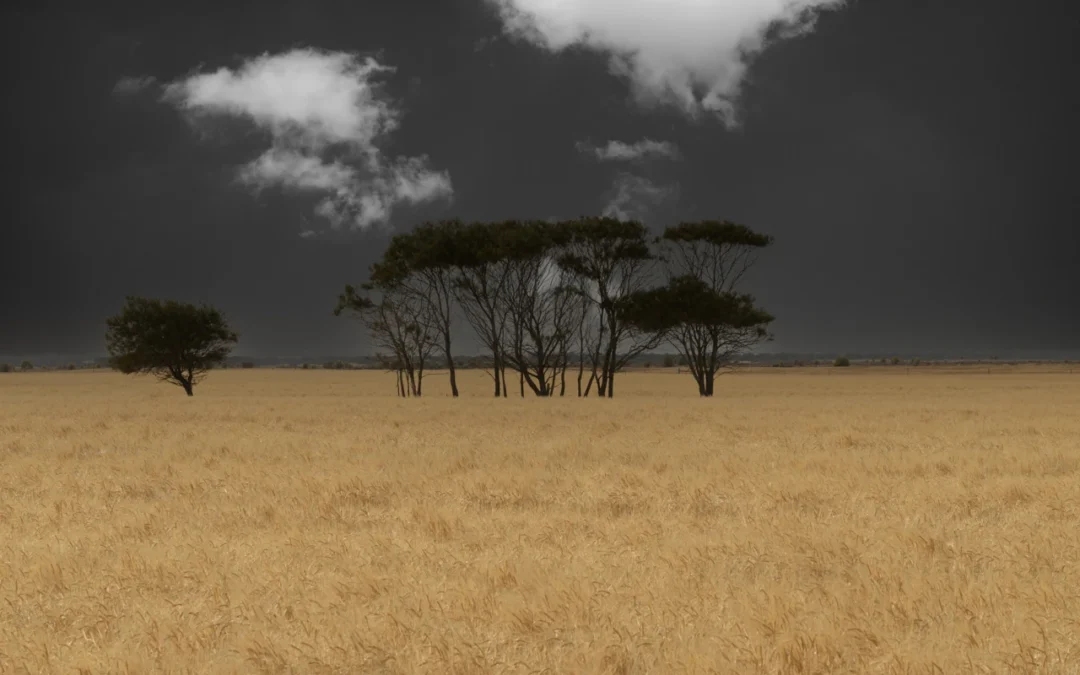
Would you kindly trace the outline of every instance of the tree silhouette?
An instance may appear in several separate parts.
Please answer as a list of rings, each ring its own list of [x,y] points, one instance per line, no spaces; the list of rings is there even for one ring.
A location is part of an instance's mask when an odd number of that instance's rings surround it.
[[[616,308],[619,300],[646,289],[652,280],[651,274],[657,259],[649,245],[648,229],[642,223],[611,218],[588,217],[559,223],[555,240],[564,248],[558,259],[559,267],[574,278],[568,285],[585,301],[586,323],[592,323],[592,330],[583,325],[582,334],[588,333],[590,338],[588,349],[592,367],[592,374],[584,392],[586,396],[595,382],[600,396],[614,397],[614,376],[634,358],[659,344],[662,336],[641,329],[637,324],[624,320]]]
[[[424,299],[393,283],[367,283],[362,290],[379,292],[378,302],[360,294],[356,288],[347,285],[333,313],[338,316],[348,313],[357,317],[366,325],[376,346],[390,351],[392,356],[379,356],[379,362],[397,375],[397,392],[399,396],[422,396],[423,379],[426,367],[438,344],[436,328],[430,319]]]
[[[770,337],[766,329],[774,318],[754,305],[754,299],[736,288],[756,259],[756,252],[772,243],[772,238],[726,220],[679,223],[653,239],[643,223],[603,217],[584,217],[555,223],[539,221],[466,222],[450,220],[423,223],[411,232],[394,236],[380,261],[373,265],[364,290],[380,292],[382,299],[378,304],[347,287],[335,313],[349,310],[364,319],[379,345],[395,354],[385,360],[403,382],[422,371],[434,343],[441,351],[449,370],[452,395],[459,396],[452,350],[452,323],[459,309],[491,355],[489,366],[496,396],[507,396],[506,367],[518,370],[521,396],[527,388],[539,396],[564,395],[572,348],[577,350],[577,394],[613,397],[615,375],[640,355],[669,340],[698,383],[702,396],[713,395],[715,375],[741,353]],[[419,381],[408,390],[418,395]]]
[[[455,288],[460,257],[460,235],[465,226],[459,219],[424,223],[410,233],[395,235],[381,261],[372,266],[370,280],[376,286],[393,289],[398,295],[420,303],[419,309],[423,313],[422,324],[433,326],[439,335],[440,343],[449,373],[451,392],[454,397],[459,396],[456,378],[456,370],[452,354],[452,325]]]
[[[507,396],[505,380],[506,359],[503,344],[507,326],[509,310],[507,295],[511,287],[515,261],[511,257],[511,247],[519,232],[529,226],[516,220],[496,223],[471,223],[457,231],[453,260],[457,272],[453,287],[454,296],[463,313],[482,345],[492,353],[491,375],[494,381],[494,397]]]
[[[519,372],[522,383],[538,396],[551,396],[558,392],[565,395],[565,374],[569,358],[569,350],[577,325],[575,310],[581,304],[566,282],[568,275],[555,261],[560,252],[559,225],[542,222],[533,222],[503,231],[501,247],[510,269],[504,300],[508,325],[504,333],[503,353],[507,362]]]
[[[663,336],[670,341],[686,360],[687,366],[697,385],[701,396],[713,396],[715,375],[739,354],[768,337],[766,326],[773,321],[773,316],[754,306],[752,296],[716,291],[700,280],[691,276],[682,276],[671,280],[666,286],[641,292],[627,298],[619,306],[625,320],[648,332]]]
[[[770,236],[758,233],[745,226],[725,221],[686,222],[667,228],[659,240],[669,275],[667,286],[642,292],[626,300],[621,307],[627,321],[645,331],[664,336],[678,351],[696,382],[701,396],[713,396],[715,376],[738,356],[760,342],[771,338],[766,328],[775,318],[755,305],[753,296],[736,292],[738,286],[755,261],[757,252],[773,243]]]
[[[151,374],[162,380],[182,387],[188,396],[193,396],[193,387],[212,369],[224,363],[238,337],[229,327],[221,312],[213,307],[129,296],[119,314],[107,320],[106,346],[110,356],[108,365],[125,374]]]

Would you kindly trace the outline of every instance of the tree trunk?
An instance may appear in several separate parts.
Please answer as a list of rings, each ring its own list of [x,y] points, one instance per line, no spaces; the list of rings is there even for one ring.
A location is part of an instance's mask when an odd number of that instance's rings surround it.
[[[450,383],[452,394],[455,398],[459,396],[459,393],[456,381],[456,371],[451,352],[451,342],[449,333],[444,334],[444,349],[448,370],[449,368]]]
[[[497,398],[502,395],[500,377],[500,358],[497,351],[493,354],[494,362],[493,368],[494,390],[494,396]]]
[[[181,384],[188,397],[193,397],[193,387],[192,383],[188,380],[181,380]]]
[[[609,375],[607,383],[607,396],[609,399],[613,398],[614,392],[614,383],[615,375],[613,371]]]
[[[714,393],[715,371],[711,371],[704,373],[705,381],[705,397],[712,397]]]
[[[504,363],[501,367],[502,390],[504,398],[508,398],[508,389],[506,379],[506,367]]]
[[[584,371],[584,362],[583,357],[579,361],[579,368],[577,378],[577,393],[578,397],[583,397],[582,383]]]

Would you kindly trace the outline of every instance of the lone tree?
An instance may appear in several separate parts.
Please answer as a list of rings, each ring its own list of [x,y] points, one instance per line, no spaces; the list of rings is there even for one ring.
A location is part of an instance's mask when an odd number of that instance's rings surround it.
[[[125,374],[151,374],[162,380],[182,387],[188,396],[193,396],[193,388],[211,369],[224,363],[238,337],[229,327],[221,312],[213,307],[135,297],[128,297],[120,313],[107,320],[106,344],[110,355],[109,366]]]

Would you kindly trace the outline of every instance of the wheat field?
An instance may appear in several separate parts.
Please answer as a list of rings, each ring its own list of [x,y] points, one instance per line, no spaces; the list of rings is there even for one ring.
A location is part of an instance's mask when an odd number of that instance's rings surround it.
[[[760,371],[722,377],[713,400],[698,399],[690,377],[663,371],[623,375],[615,399],[491,400],[483,373],[461,372],[462,400],[447,398],[444,376],[432,376],[422,400],[395,399],[392,375],[368,372],[257,370],[216,372],[188,399],[175,387],[103,371],[0,375],[0,673],[1080,673],[1080,374],[886,369]]]

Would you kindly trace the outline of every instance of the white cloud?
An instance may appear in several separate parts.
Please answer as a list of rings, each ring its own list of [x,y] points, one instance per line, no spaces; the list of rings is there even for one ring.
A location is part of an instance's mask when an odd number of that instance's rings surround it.
[[[403,202],[415,204],[453,196],[449,174],[429,169],[427,156],[386,159],[378,145],[399,126],[399,112],[381,93],[373,78],[393,70],[369,58],[362,62],[353,54],[298,48],[288,52],[251,58],[235,70],[226,68],[195,75],[167,85],[164,98],[197,119],[203,116],[221,115],[245,118],[270,135],[271,147],[238,171],[238,180],[258,190],[273,186],[324,195],[314,211],[338,227],[345,225],[361,228],[388,221],[396,204]]]
[[[579,151],[593,156],[600,161],[632,161],[656,158],[676,160],[682,158],[677,146],[669,142],[661,142],[648,139],[644,139],[631,145],[618,141],[611,141],[603,148],[594,147],[586,143],[577,143]]]
[[[156,79],[152,76],[125,76],[116,82],[113,89],[113,94],[124,95],[129,95],[138,93],[156,84]]]
[[[730,125],[737,123],[736,102],[750,60],[767,47],[768,39],[781,39],[810,31],[819,11],[841,7],[847,0],[486,0],[498,9],[507,33],[555,52],[577,44],[609,55],[612,72],[630,80],[638,101],[643,104],[675,104],[692,117],[709,110]]]
[[[676,188],[672,186],[661,186],[646,178],[628,173],[622,173],[614,181],[611,196],[603,211],[604,216],[617,218],[621,220],[642,220],[646,218],[651,210],[675,194]]]

